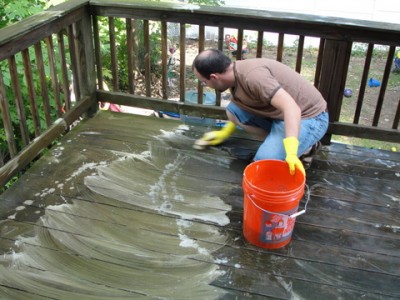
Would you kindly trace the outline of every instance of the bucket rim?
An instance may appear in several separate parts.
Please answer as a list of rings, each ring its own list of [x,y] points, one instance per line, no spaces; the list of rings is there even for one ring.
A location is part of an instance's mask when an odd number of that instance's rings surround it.
[[[298,186],[300,187],[295,188],[285,191],[267,191],[264,189],[258,187],[246,180],[243,180],[243,181],[242,185],[246,185],[252,190],[253,190],[258,193],[267,195],[276,196],[274,197],[288,196],[296,194],[304,190],[305,183],[300,185]]]
[[[258,164],[263,163],[276,163],[282,166],[284,166],[288,167],[288,163],[286,161],[277,159],[262,159],[260,160],[254,161],[247,165],[243,171],[243,174],[252,167]],[[301,171],[301,175],[305,181],[306,178],[305,173],[304,175]],[[296,170],[300,170],[297,168],[296,166]]]
[[[289,169],[286,161],[274,159],[265,159],[261,160],[255,161],[246,166],[246,167],[243,172],[243,184],[246,183],[249,187],[257,192],[260,192],[267,195],[277,195],[275,196],[284,195],[288,195],[295,194],[300,191],[302,190],[304,193],[304,188],[306,181],[306,176],[297,168],[296,167],[296,172],[300,172],[301,179],[299,183],[299,186],[294,188],[287,191],[267,191],[264,189],[258,187],[253,184],[247,180],[246,171],[258,164],[263,163],[269,163],[269,162],[280,165],[281,166],[285,166],[285,169],[286,167],[289,174]],[[296,175],[290,175],[293,176],[298,176]]]

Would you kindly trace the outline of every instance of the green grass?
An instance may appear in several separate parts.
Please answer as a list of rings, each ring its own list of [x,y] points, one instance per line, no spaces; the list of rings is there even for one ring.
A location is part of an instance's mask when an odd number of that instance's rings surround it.
[[[393,143],[381,141],[376,141],[374,140],[357,138],[344,136],[333,135],[332,137],[332,141],[352,145],[368,148],[371,148],[385,150],[389,151],[398,152],[400,151],[400,144],[398,143]]]
[[[342,122],[353,123],[361,81],[362,73],[364,69],[366,50],[366,45],[358,44],[354,44],[346,82],[346,88],[350,88],[353,92],[353,96],[349,98],[343,98],[340,120]],[[393,123],[394,117],[397,107],[398,97],[400,90],[400,74],[394,72],[390,73],[381,114],[379,120],[379,127],[390,129]],[[377,103],[380,91],[380,87],[370,87],[367,85],[364,97],[362,109],[359,124],[364,125],[371,126]],[[334,139],[340,142],[370,148],[399,151],[400,149],[400,143],[393,143],[364,139],[342,136],[335,136]],[[374,78],[382,81],[387,59],[388,51],[388,47],[375,47],[373,52],[371,64],[369,71],[368,78]]]

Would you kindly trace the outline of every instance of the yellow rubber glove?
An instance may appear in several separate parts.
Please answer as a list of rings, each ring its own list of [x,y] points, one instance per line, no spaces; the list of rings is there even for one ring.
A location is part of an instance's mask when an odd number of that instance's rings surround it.
[[[298,157],[297,154],[299,143],[298,139],[295,137],[288,137],[284,139],[283,138],[283,142],[286,153],[286,159],[285,159],[289,166],[290,174],[293,175],[295,174],[295,169],[298,168],[305,176],[305,171],[304,167],[302,163]]]
[[[208,132],[204,134],[200,141],[202,141],[203,145],[217,145],[223,142],[224,141],[235,131],[236,127],[235,123],[228,121],[221,130]]]

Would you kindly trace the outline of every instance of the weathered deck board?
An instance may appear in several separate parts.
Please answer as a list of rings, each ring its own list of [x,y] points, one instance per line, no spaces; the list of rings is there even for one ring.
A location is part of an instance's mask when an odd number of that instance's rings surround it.
[[[94,118],[81,123],[30,168],[26,174],[9,190],[0,196],[1,218],[1,236],[0,295],[6,299],[125,299],[134,298],[223,299],[301,298],[308,299],[390,299],[400,298],[400,239],[399,232],[400,154],[334,144],[319,151],[306,175],[311,194],[306,214],[297,218],[292,242],[280,250],[268,250],[255,247],[245,241],[242,235],[242,173],[258,143],[239,133],[222,146],[200,152],[192,149],[192,142],[208,129],[200,126],[186,126],[170,120],[103,112]]]

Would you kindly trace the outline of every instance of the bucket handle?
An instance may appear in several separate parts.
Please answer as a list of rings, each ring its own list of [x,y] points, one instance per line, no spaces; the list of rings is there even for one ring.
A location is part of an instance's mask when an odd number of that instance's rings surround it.
[[[296,217],[305,213],[307,208],[308,203],[310,199],[310,190],[308,185],[306,184],[305,183],[306,191],[306,202],[303,210],[297,212],[289,216],[278,212],[272,212],[264,209],[260,207],[255,203],[250,195],[248,195],[254,206],[263,211],[273,214],[285,216],[291,218],[296,218]]]

